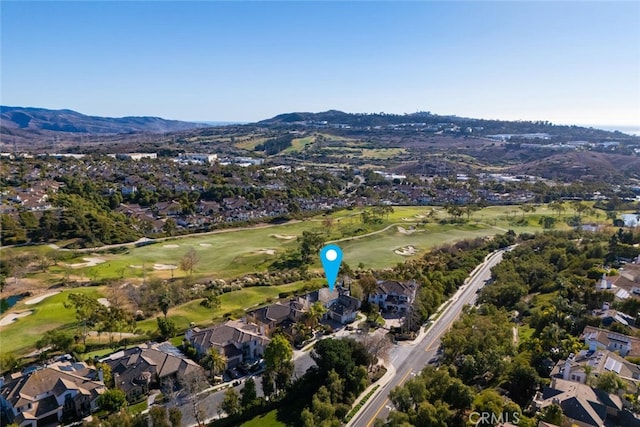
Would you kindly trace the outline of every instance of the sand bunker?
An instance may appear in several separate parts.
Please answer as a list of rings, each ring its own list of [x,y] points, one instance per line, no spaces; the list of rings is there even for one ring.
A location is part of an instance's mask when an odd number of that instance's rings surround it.
[[[415,229],[405,229],[404,227],[398,226],[396,230],[402,234],[406,234],[408,235],[413,233],[417,230]]]
[[[200,243],[199,246],[204,247],[208,247],[213,246],[209,243]]]
[[[290,240],[297,239],[297,236],[293,235],[287,235],[275,234],[271,234],[268,236],[273,237],[279,239],[286,240]]]
[[[99,298],[97,301],[101,304],[106,307],[110,307],[111,305],[107,298]]]
[[[31,310],[27,310],[29,311],[25,311],[18,313],[11,313],[7,315],[0,320],[0,326],[6,326],[11,324],[18,319],[21,318],[25,317],[33,313],[32,312]]]
[[[130,268],[139,269],[143,268],[142,267],[142,265],[129,265]]]
[[[417,214],[416,216],[415,214],[415,218],[422,219],[426,218],[426,216],[421,214]]]
[[[105,259],[97,257],[87,257],[82,259],[86,262],[81,263],[69,264],[69,266],[73,268],[77,268],[92,267],[105,262]]]
[[[161,264],[154,264],[154,267],[153,265],[154,270],[170,270],[177,269],[177,266],[175,265]]]
[[[413,246],[411,245],[396,249],[393,252],[398,255],[405,256],[412,256],[416,254],[418,250]]]
[[[53,291],[30,299],[23,302],[27,305],[31,305],[36,304],[51,296],[58,294],[61,291]]]
[[[168,245],[163,245],[164,248],[177,248],[180,246],[176,244],[166,244]]]
[[[261,249],[254,251],[257,254],[262,254],[275,255],[275,250],[273,249],[263,248],[265,249]]]

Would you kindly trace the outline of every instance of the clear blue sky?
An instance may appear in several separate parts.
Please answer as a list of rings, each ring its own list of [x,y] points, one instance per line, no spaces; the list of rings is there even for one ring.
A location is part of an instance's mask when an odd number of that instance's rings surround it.
[[[111,116],[150,115],[186,120],[255,121],[285,112],[336,109],[351,112],[411,113],[419,110],[470,117],[551,121],[561,123],[640,126],[640,2],[307,2],[212,2],[35,2],[1,1],[1,104],[73,109],[86,114]]]

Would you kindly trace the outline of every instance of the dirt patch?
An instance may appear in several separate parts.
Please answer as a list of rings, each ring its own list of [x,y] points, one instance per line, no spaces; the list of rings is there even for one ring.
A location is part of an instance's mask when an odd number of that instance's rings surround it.
[[[61,291],[53,291],[55,292],[50,292],[30,299],[23,302],[27,305],[31,305],[36,304],[51,296],[58,294]]]
[[[275,234],[271,234],[268,236],[283,240],[292,240],[297,239],[297,236],[293,235],[287,235]]]
[[[154,264],[153,268],[155,269],[153,270],[172,270],[177,269],[177,266],[175,265],[161,264]]]
[[[87,257],[82,259],[86,262],[81,263],[69,264],[69,267],[74,268],[79,268],[92,267],[105,262],[105,259],[97,257]]]
[[[417,254],[417,250],[414,246],[410,245],[408,246],[402,247],[394,250],[393,252],[398,255],[405,256],[412,256],[416,254]]]
[[[17,319],[25,317],[33,313],[32,312],[31,310],[27,310],[19,313],[11,313],[7,315],[0,320],[0,326],[6,326],[11,324],[17,320]]]
[[[180,246],[176,244],[166,244],[168,245],[163,245],[164,248],[168,248],[170,249],[177,248]]]

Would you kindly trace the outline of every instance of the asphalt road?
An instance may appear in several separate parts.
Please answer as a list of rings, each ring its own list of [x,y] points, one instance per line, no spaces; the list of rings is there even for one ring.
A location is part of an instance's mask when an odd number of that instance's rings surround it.
[[[377,418],[385,420],[393,405],[388,396],[390,391],[395,387],[402,384],[409,378],[419,373],[435,355],[439,346],[441,337],[458,317],[464,306],[475,303],[477,292],[491,277],[490,269],[501,261],[504,250],[500,250],[489,255],[472,273],[466,282],[451,299],[451,302],[418,343],[398,346],[391,356],[391,362],[396,371],[395,376],[385,385],[380,388],[378,393],[374,396],[352,420],[348,425],[359,427],[367,427],[372,426]]]

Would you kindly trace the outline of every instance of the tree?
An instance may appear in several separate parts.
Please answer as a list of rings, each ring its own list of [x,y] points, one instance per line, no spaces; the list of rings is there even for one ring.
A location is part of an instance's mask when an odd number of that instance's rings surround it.
[[[198,425],[204,425],[205,417],[205,412],[201,409],[201,404],[206,395],[200,392],[208,386],[208,384],[205,377],[196,372],[185,375],[181,375],[178,377],[178,381],[182,386],[190,398],[191,402],[192,414]]]
[[[322,303],[318,301],[311,306],[304,316],[306,325],[311,328],[315,328],[318,324],[327,310]]]
[[[126,397],[125,393],[121,390],[117,389],[111,389],[104,392],[98,399],[98,406],[102,409],[110,413],[116,412],[126,405]]]
[[[173,236],[176,233],[177,229],[177,225],[174,219],[172,218],[168,218],[165,222],[162,228],[163,232],[169,236]]]
[[[292,361],[293,351],[289,341],[284,335],[278,334],[274,336],[266,347],[264,356],[266,367],[265,371],[271,375],[275,383],[277,390],[281,390],[285,388],[288,383],[293,372],[293,365]]]
[[[365,301],[369,299],[369,297],[377,288],[377,280],[372,274],[368,273],[361,275],[358,279],[358,284],[362,290],[365,295]]]
[[[386,334],[371,334],[365,336],[361,342],[367,351],[371,356],[371,362],[368,368],[370,368],[377,363],[379,359],[383,360],[387,360],[388,354],[391,349],[392,345],[391,341],[387,338]]]
[[[63,331],[55,330],[47,331],[40,340],[38,340],[36,344],[37,348],[44,349],[42,348],[50,347],[54,350],[63,352],[65,353],[70,352],[74,344],[74,339],[72,335]]]
[[[152,424],[152,427],[170,427],[167,419],[167,412],[165,407],[161,406],[153,406],[149,412]]]
[[[169,421],[172,427],[181,427],[182,425],[182,413],[179,409],[175,407],[172,407],[168,409],[169,415]]]
[[[511,399],[522,407],[525,407],[533,397],[538,387],[540,380],[536,370],[528,364],[517,361],[514,361],[510,367],[508,376],[509,380],[509,391]]]
[[[175,336],[177,331],[175,323],[172,319],[166,318],[157,317],[158,330],[162,338],[166,340]]]
[[[190,248],[187,252],[181,259],[179,265],[181,269],[187,273],[189,278],[191,278],[193,274],[193,271],[197,265],[199,261],[199,257],[197,253],[194,248]]]
[[[111,366],[106,363],[98,363],[95,365],[97,370],[102,370],[103,381],[106,387],[108,388],[112,388],[115,386],[114,385]]]
[[[270,371],[265,370],[262,377],[262,387],[263,393],[265,397],[269,398],[273,395],[275,391],[274,386],[274,373]]]
[[[171,297],[167,288],[159,295],[158,300],[158,306],[162,312],[164,316],[165,320],[166,319],[168,311],[172,304]]]
[[[206,354],[201,361],[201,365],[210,371],[210,376],[214,378],[225,370],[227,363],[225,355],[217,350],[214,346],[208,349]]]
[[[254,378],[250,378],[245,381],[245,384],[241,391],[241,405],[244,410],[250,407],[256,402],[257,398],[256,384]]]
[[[68,297],[68,302],[64,304],[66,308],[73,308],[76,312],[76,319],[78,322],[78,327],[80,330],[80,335],[84,345],[86,345],[86,338],[89,330],[104,318],[106,307],[99,303],[96,298],[93,298],[81,293],[71,293]]]
[[[302,236],[298,238],[299,242],[299,251],[301,259],[304,264],[310,264],[315,256],[318,256],[319,251],[324,243],[324,239],[320,233],[312,231],[304,230]]]
[[[230,416],[232,416],[240,412],[241,408],[240,402],[240,398],[237,391],[233,388],[230,388],[225,391],[223,400],[220,404],[219,409],[225,412]]]
[[[560,216],[560,214],[566,211],[566,207],[565,207],[563,202],[559,201],[554,201],[549,204],[549,208],[553,211],[556,212],[556,216]]]
[[[20,365],[20,360],[16,357],[14,353],[7,352],[3,352],[0,355],[0,373],[11,372],[15,369]]]
[[[560,426],[564,424],[564,416],[562,408],[558,404],[554,404],[550,405],[543,409],[541,417],[542,421],[544,421],[556,425]]]
[[[621,389],[625,391],[626,387],[624,381],[620,379],[616,373],[612,372],[604,372],[598,376],[595,384],[596,388],[600,389],[609,393],[614,393]]]

